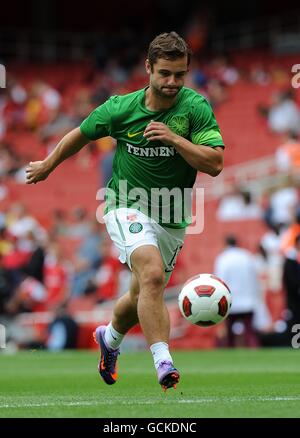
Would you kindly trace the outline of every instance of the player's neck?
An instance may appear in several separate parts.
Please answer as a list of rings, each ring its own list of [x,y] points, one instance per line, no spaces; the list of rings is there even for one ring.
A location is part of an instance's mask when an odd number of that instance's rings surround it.
[[[173,106],[176,101],[177,97],[176,95],[173,99],[165,98],[156,94],[151,88],[152,87],[148,87],[146,90],[145,95],[145,101],[144,103],[146,108],[151,111],[159,111],[166,110]]]

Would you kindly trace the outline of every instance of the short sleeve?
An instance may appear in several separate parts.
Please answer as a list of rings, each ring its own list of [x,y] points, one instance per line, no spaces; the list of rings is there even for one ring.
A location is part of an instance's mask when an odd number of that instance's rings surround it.
[[[221,135],[219,127],[216,120],[212,109],[209,103],[201,96],[198,96],[193,99],[192,104],[191,131],[190,130],[191,141],[195,144],[211,146],[213,147],[220,146],[224,147],[224,143]]]
[[[89,139],[94,140],[111,135],[112,123],[112,117],[111,110],[110,99],[105,102],[105,103],[101,105],[91,112],[89,116],[81,123],[80,128],[81,133]]]

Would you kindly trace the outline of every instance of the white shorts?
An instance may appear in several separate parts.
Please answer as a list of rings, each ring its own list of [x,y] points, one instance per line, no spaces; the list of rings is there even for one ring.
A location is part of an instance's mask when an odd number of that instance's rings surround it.
[[[120,208],[109,212],[103,217],[108,233],[120,253],[119,260],[123,263],[127,263],[131,270],[131,255],[135,249],[144,245],[151,245],[156,246],[159,250],[164,264],[166,275],[165,279],[167,283],[175,266],[176,259],[184,243],[185,229],[176,229],[163,227],[138,210],[129,208]]]

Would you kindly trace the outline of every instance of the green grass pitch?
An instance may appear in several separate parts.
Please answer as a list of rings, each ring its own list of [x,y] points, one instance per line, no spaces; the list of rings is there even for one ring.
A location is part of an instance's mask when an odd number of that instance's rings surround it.
[[[171,389],[164,393],[158,384],[150,352],[130,353],[122,353],[119,359],[119,381],[114,385],[108,386],[103,383],[97,372],[98,352],[79,352],[49,353],[41,351],[33,351],[8,355],[0,354],[0,417],[69,417],[132,418],[147,417],[151,418],[252,417],[300,417],[300,403],[299,350],[285,349],[272,349],[270,350],[217,350],[213,351],[173,352],[176,365],[181,373],[181,381],[176,390]]]

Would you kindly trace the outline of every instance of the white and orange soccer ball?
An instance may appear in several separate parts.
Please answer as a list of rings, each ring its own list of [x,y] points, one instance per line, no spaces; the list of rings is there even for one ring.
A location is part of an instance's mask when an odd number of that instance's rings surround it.
[[[178,300],[179,308],[184,318],[193,324],[206,327],[220,323],[228,316],[231,305],[231,292],[224,282],[213,274],[199,274],[189,279],[184,285],[179,295]]]

